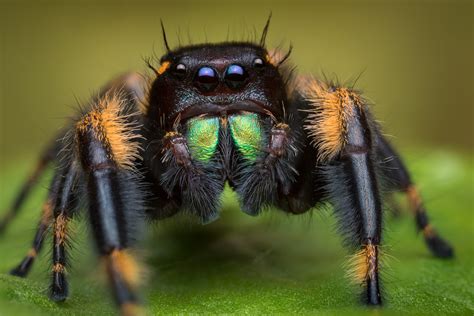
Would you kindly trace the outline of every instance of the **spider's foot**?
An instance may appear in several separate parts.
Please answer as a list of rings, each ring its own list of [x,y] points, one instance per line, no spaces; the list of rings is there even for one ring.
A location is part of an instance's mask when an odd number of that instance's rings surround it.
[[[68,296],[68,285],[65,274],[63,273],[54,272],[53,279],[53,283],[51,287],[50,297],[52,301],[58,302],[62,302],[66,300]]]
[[[10,274],[15,276],[22,277],[26,277],[26,276],[29,272],[32,266],[37,255],[37,249],[33,248],[32,248],[18,265],[10,271]]]
[[[26,274],[25,271],[20,270],[19,267],[17,267],[13,269],[9,272],[10,274],[11,275],[24,278],[25,276],[26,278]]]
[[[429,236],[425,236],[425,241],[428,247],[434,256],[438,257],[439,258],[450,258],[454,257],[454,250],[452,246],[442,238],[435,234]]]
[[[58,288],[52,289],[50,295],[50,299],[55,302],[62,302],[66,300],[68,296],[68,291],[67,286],[66,284],[66,288]]]
[[[378,281],[378,276],[375,277],[375,278],[367,280],[367,286],[364,297],[364,303],[369,306],[375,307],[383,305],[382,304],[382,300],[380,292],[380,285]]]
[[[382,302],[379,296],[377,297],[373,297],[368,300],[365,302],[367,306],[374,307],[378,307],[382,306]]]

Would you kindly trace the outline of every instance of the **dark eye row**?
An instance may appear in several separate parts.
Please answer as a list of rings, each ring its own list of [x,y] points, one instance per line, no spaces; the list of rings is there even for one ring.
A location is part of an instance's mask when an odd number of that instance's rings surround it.
[[[194,79],[195,83],[199,89],[207,92],[212,90],[218,86],[219,82],[219,78],[217,73],[214,69],[210,67],[204,66],[199,69]],[[230,88],[235,89],[241,88],[245,83],[248,76],[246,71],[242,66],[235,64],[231,64],[226,70],[224,76],[224,81]]]
[[[236,76],[241,76],[245,74],[245,70],[242,66],[235,64],[231,64],[226,71],[226,77],[227,75]],[[183,76],[187,73],[187,69],[186,65],[180,63],[176,65],[173,72],[179,76]],[[207,76],[211,75],[210,67],[203,67],[198,70],[198,75],[199,77],[201,73],[203,76]],[[257,68],[262,68],[264,65],[264,61],[260,58],[256,58],[253,62],[254,67]],[[216,75],[215,72],[214,70],[214,75]]]
[[[208,66],[202,66],[197,72],[194,78],[195,83],[199,89],[203,90],[208,92],[216,88],[219,82],[219,77],[215,69]],[[239,89],[244,85],[248,75],[246,71],[243,66],[236,64],[230,64],[227,68],[224,74],[224,80],[228,87],[232,89]],[[175,66],[174,71],[175,75],[179,78],[184,78],[185,74],[186,76],[187,69],[185,65],[180,63]],[[254,67],[258,68],[262,68],[265,64],[261,58],[256,58],[253,63]]]

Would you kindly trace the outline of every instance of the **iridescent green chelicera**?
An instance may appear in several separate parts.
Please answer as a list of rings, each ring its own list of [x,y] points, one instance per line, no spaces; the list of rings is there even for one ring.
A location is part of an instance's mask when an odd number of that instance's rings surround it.
[[[219,131],[219,119],[216,117],[196,117],[188,120],[187,125],[188,130],[187,137],[188,145],[190,149],[192,157],[197,160],[203,162],[208,162],[213,156],[217,148]]]
[[[260,124],[258,115],[254,113],[249,113],[247,114],[233,115],[229,117],[230,129],[232,137],[239,151],[245,159],[254,162],[257,158],[262,145],[262,129]]]

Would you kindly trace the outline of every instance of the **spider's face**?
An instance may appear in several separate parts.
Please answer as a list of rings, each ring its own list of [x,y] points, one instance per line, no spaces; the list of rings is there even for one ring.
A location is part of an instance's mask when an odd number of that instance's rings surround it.
[[[220,116],[225,116],[241,111],[260,113],[280,117],[282,110],[282,104],[286,99],[284,84],[277,67],[270,63],[267,51],[260,46],[246,43],[223,43],[221,44],[188,46],[169,53],[161,58],[161,67],[157,70],[158,76],[153,84],[150,101],[150,106],[155,108],[157,115],[164,116],[165,121],[172,123],[177,119],[182,120],[201,115]]]

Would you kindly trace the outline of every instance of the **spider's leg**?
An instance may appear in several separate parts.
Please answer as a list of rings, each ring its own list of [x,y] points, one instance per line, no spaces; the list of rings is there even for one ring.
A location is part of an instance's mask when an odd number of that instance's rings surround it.
[[[86,188],[88,200],[89,214],[94,238],[99,253],[106,265],[109,281],[114,293],[115,299],[123,314],[129,315],[134,313],[137,309],[138,297],[136,292],[138,279],[138,271],[137,266],[129,250],[132,245],[131,234],[132,226],[136,226],[140,214],[142,197],[134,164],[139,155],[139,146],[133,122],[127,121],[133,117],[123,112],[128,102],[115,93],[106,95],[98,100],[76,125],[76,150],[86,181]]]
[[[444,239],[440,237],[436,231],[430,223],[426,210],[419,192],[415,185],[411,179],[408,171],[400,157],[386,139],[378,132],[377,143],[378,154],[382,162],[383,172],[388,179],[388,184],[392,190],[404,192],[407,196],[411,210],[415,218],[417,229],[422,232],[426,243],[431,252],[436,256],[442,258],[448,258],[454,256],[454,249]]]
[[[56,202],[58,189],[61,183],[61,179],[58,171],[53,178],[49,191],[47,199],[43,205],[42,210],[42,214],[38,224],[36,232],[30,249],[27,254],[24,258],[10,273],[17,276],[24,277],[28,274],[32,266],[34,261],[39,254],[42,248],[44,239],[51,225],[53,218],[53,208]]]
[[[68,285],[66,277],[67,254],[68,230],[68,225],[76,208],[75,190],[75,186],[78,176],[78,167],[76,162],[71,162],[71,164],[65,168],[61,178],[61,183],[57,193],[57,197],[53,212],[54,221],[52,230],[53,234],[52,280],[50,297],[53,301],[64,301],[68,295]]]
[[[22,186],[12,205],[8,211],[3,216],[0,220],[0,234],[2,234],[6,229],[8,225],[19,213],[23,204],[33,188],[39,179],[45,171],[50,163],[55,158],[57,151],[56,144],[53,144],[53,146],[48,147],[46,151],[42,154],[33,171]]]
[[[341,232],[345,235],[347,244],[356,251],[352,264],[354,269],[353,276],[357,282],[365,288],[362,297],[364,302],[370,305],[380,305],[382,301],[379,274],[380,266],[379,259],[382,229],[382,211],[379,187],[373,155],[375,150],[372,140],[372,125],[365,100],[353,90],[314,80],[309,82],[305,92],[306,99],[310,102],[313,107],[309,113],[306,128],[318,152],[318,172],[325,178],[326,188],[330,201],[335,207],[335,211],[340,223]]]

